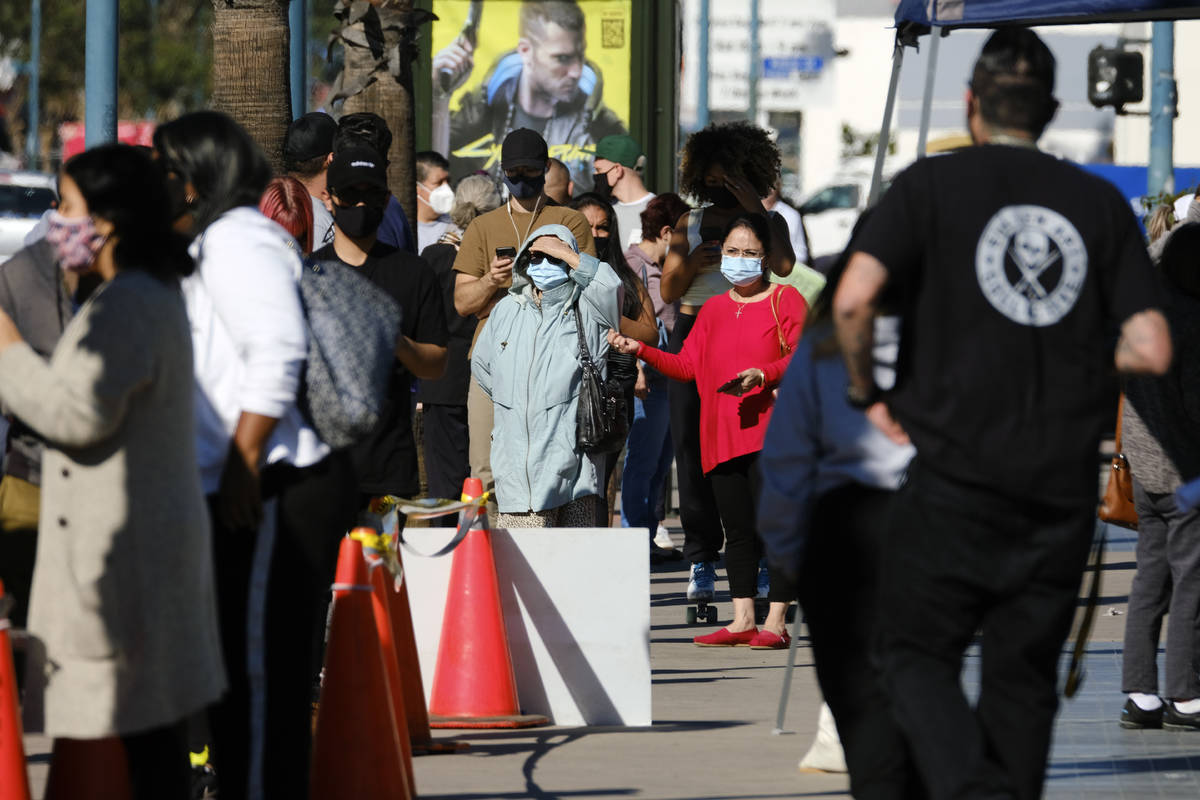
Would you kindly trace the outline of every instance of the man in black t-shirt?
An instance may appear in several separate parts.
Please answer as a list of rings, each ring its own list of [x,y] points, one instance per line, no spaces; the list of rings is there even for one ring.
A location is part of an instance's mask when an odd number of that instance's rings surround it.
[[[390,377],[386,405],[376,430],[351,450],[363,501],[378,495],[416,496],[420,490],[416,448],[411,425],[411,378],[434,379],[440,377],[445,369],[448,335],[441,294],[434,273],[421,258],[376,241],[376,235],[388,198],[385,161],[368,147],[347,147],[336,153],[328,170],[327,185],[331,200],[327,202],[334,219],[334,241],[312,255],[316,260],[337,260],[358,270],[395,299],[402,309],[401,340],[397,345],[395,366]]]
[[[1130,209],[1114,187],[1036,149],[1036,141],[1058,107],[1053,98],[1054,58],[1039,38],[1026,28],[997,31],[983,47],[967,96],[968,123],[976,148],[919,161],[898,177],[853,245],[855,251],[835,295],[834,314],[850,377],[846,398],[895,440],[912,440],[918,453],[894,505],[880,590],[880,665],[893,712],[931,797],[1039,798],[1057,703],[1056,664],[1070,625],[1095,523],[1098,440],[1114,414],[1111,372],[1163,374],[1172,358],[1161,291]],[[871,379],[872,320],[886,285],[904,308],[898,384],[884,396]],[[972,710],[959,684],[963,653],[978,629],[983,634],[979,704]]]

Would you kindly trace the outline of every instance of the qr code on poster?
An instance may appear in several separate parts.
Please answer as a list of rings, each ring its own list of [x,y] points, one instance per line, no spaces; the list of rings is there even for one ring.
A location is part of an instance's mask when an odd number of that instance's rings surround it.
[[[625,19],[604,19],[602,22],[602,48],[623,48],[625,44]]]

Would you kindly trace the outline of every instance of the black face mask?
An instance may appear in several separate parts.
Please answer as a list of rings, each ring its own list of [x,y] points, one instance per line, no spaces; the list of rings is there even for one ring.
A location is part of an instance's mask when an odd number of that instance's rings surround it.
[[[340,230],[349,237],[357,239],[368,237],[376,232],[384,217],[384,205],[367,205],[344,207],[335,203],[333,207],[333,215],[335,223]]]
[[[736,207],[739,203],[736,197],[730,190],[723,186],[705,186],[705,192],[715,207],[726,209]]]
[[[594,243],[595,249],[598,255],[603,254],[607,255],[610,238],[610,236],[594,236]],[[600,260],[604,260],[603,255]]]
[[[506,174],[504,177],[504,182],[512,195],[518,199],[527,199],[541,194],[544,188],[545,180],[545,174],[534,177],[523,177],[517,180],[510,179]]]
[[[609,185],[608,180],[607,173],[596,172],[593,176],[594,181],[593,192],[606,200],[610,200],[613,192],[613,187]]]

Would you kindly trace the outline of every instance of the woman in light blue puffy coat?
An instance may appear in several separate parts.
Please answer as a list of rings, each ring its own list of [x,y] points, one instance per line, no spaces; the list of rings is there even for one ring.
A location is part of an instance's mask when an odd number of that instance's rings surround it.
[[[563,225],[545,225],[534,231],[520,248],[509,293],[496,305],[477,341],[472,355],[472,372],[480,387],[492,398],[495,412],[491,456],[499,512],[497,527],[594,527],[601,496],[602,466],[597,457],[580,452],[576,444],[576,417],[582,376],[574,308],[578,309],[588,349],[595,363],[602,366],[608,350],[607,330],[620,328],[620,279],[610,266],[579,250],[572,232]]]

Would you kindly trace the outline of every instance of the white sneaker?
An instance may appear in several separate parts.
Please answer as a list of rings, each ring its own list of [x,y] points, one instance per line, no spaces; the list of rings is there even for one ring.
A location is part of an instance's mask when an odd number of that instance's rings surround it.
[[[674,549],[674,545],[669,532],[662,524],[659,524],[657,530],[654,540],[655,544],[664,549]]]

